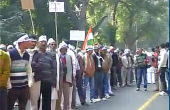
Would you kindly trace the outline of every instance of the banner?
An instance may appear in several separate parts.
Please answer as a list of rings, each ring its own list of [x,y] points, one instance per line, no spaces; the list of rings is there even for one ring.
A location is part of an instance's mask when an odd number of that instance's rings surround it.
[[[22,9],[26,9],[31,10],[29,9],[34,9],[34,4],[33,0],[21,0],[21,3]]]
[[[74,30],[70,30],[70,40],[80,41],[84,41],[85,39],[85,31]]]

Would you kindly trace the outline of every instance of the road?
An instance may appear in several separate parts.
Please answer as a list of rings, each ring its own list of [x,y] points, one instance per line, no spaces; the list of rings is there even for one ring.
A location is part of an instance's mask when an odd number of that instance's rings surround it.
[[[115,95],[106,101],[103,101],[93,104],[90,103],[88,99],[87,101],[89,102],[90,106],[84,107],[80,106],[78,98],[77,97],[77,101],[79,109],[80,110],[169,110],[169,96],[159,96],[159,94],[155,92],[153,92],[155,86],[151,84],[148,87],[148,91],[143,91],[141,87],[141,91],[135,91],[136,87],[135,86],[131,87],[129,87],[119,88],[119,89],[114,91]],[[27,109],[28,110],[30,110],[29,106]],[[15,110],[17,110],[16,108]]]

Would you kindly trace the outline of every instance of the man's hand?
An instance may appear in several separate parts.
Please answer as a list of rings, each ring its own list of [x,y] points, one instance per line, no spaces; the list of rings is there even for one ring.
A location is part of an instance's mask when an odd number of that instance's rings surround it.
[[[160,70],[158,69],[157,68],[156,73],[160,73]]]
[[[69,83],[69,86],[72,87],[74,85],[71,83]]]

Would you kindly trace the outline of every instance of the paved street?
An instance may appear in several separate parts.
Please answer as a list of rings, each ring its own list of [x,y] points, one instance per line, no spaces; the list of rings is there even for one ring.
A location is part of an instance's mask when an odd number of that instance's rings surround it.
[[[88,99],[88,101],[90,105],[91,106],[85,107],[80,106],[79,101],[77,97],[77,101],[79,108],[79,110],[169,110],[169,97],[167,96],[160,96],[154,92],[153,93],[154,87],[154,85],[149,85],[148,90],[149,91],[142,91],[144,90],[138,91],[140,92],[135,91],[136,87],[129,87],[119,88],[119,89],[114,91],[115,95],[116,96],[111,97],[109,100],[96,103],[97,104],[91,104]],[[29,106],[27,109],[28,110],[30,110]],[[15,110],[17,110],[16,108]]]

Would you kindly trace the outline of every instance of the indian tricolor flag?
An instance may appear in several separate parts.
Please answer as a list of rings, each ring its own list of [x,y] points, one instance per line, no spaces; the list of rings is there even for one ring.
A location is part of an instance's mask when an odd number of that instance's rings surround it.
[[[88,33],[84,42],[82,50],[85,51],[85,49],[92,46],[93,44],[93,37],[92,28],[90,26]]]

